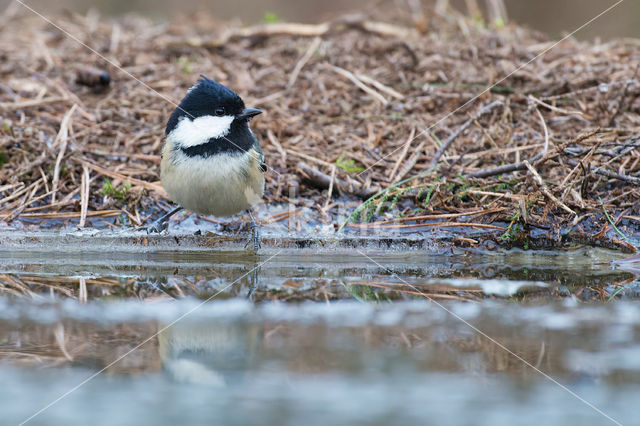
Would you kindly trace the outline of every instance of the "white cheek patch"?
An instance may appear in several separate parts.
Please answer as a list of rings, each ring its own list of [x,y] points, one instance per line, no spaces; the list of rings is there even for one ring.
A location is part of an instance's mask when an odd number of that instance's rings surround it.
[[[229,133],[231,124],[234,120],[234,116],[202,116],[191,120],[187,117],[182,117],[175,128],[167,135],[172,138],[182,147],[190,147],[200,145],[205,143],[212,138],[219,138],[225,136]]]

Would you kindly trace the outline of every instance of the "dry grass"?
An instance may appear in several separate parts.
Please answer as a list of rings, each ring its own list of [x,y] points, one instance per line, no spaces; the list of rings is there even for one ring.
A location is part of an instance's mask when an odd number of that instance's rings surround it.
[[[515,241],[522,230],[537,228],[553,235],[570,228],[594,240],[611,234],[611,226],[603,213],[603,204],[622,233],[634,233],[639,222],[640,145],[640,84],[637,73],[640,56],[637,40],[619,40],[601,44],[565,40],[555,47],[544,36],[513,25],[495,29],[450,9],[420,9],[395,10],[391,18],[352,16],[317,25],[276,24],[240,29],[201,15],[165,25],[132,16],[113,21],[74,14],[55,17],[55,22],[164,96],[178,101],[202,73],[231,87],[243,96],[247,104],[267,111],[253,123],[270,163],[266,201],[311,205],[323,221],[332,222],[341,203],[330,202],[327,193],[365,199],[377,193],[352,219],[378,219],[380,227],[406,227],[452,215],[454,222],[498,226],[505,239]],[[97,225],[111,214],[134,224],[145,222],[165,195],[159,180],[159,158],[165,122],[174,106],[25,10],[13,8],[0,27],[0,163],[0,216],[4,221],[67,218],[69,222]],[[111,73],[110,87],[100,90],[77,84],[78,69],[90,65]],[[103,186],[108,177],[113,190]]]

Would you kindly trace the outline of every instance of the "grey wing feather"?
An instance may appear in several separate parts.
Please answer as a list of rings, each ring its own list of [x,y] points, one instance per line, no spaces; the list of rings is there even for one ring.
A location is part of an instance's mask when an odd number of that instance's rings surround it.
[[[263,173],[267,171],[267,166],[265,162],[265,157],[263,152],[257,140],[256,140],[253,147],[254,149],[258,154],[259,165],[261,170]]]

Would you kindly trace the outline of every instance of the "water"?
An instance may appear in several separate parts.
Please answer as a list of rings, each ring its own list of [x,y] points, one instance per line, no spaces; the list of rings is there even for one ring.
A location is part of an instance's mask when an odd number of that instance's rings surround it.
[[[257,258],[238,250],[233,239],[212,250],[169,235],[155,241],[131,243],[133,235],[91,234],[92,243],[79,250],[77,235],[34,234],[28,241],[15,233],[0,244],[0,394],[3,424],[18,424],[37,414],[27,424],[57,425],[80,424],[365,424],[612,424],[605,415],[625,424],[636,421],[635,404],[640,387],[640,313],[636,283],[637,262],[612,251],[584,248],[561,252],[491,251],[437,247],[408,249],[400,239],[384,250],[369,241],[356,250],[342,248],[339,242],[303,249],[266,245]],[[605,416],[541,374],[545,373],[603,412]],[[49,238],[59,241],[53,254]]]
[[[32,420],[34,424],[232,424],[301,424],[422,424],[428,420],[435,424],[605,424],[604,417],[434,304],[414,302],[375,305],[352,302],[254,305],[242,300],[212,301],[195,310],[199,301],[186,299],[141,305],[135,301],[77,306],[76,302],[13,303],[3,306],[0,327],[3,363],[0,369],[4,420],[10,425],[21,421],[99,371],[106,370]],[[636,414],[634,404],[640,385],[639,341],[640,309],[629,301],[607,306],[523,306],[490,302],[478,305],[457,302],[446,307],[564,385],[621,422],[630,424]],[[191,311],[186,319],[172,323]]]

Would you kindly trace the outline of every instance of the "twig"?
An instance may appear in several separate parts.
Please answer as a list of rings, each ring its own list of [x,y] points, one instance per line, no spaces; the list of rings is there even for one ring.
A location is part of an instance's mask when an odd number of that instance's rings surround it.
[[[375,226],[376,229],[401,229],[423,227],[473,227],[489,229],[502,230],[506,230],[507,228],[495,225],[484,224],[478,223],[469,223],[447,222],[439,222],[435,223],[424,223],[404,225],[396,224],[392,225],[380,226]],[[362,223],[358,224],[348,224],[349,227],[364,228],[371,227],[371,223]]]
[[[297,79],[300,72],[304,66],[309,60],[318,48],[320,44],[322,39],[316,36],[305,53],[296,64],[292,72],[288,82],[287,87],[289,90],[294,84]]]
[[[363,82],[371,85],[383,92],[387,93],[387,94],[400,100],[404,99],[404,95],[368,76],[360,73],[355,73],[356,77]]]
[[[515,163],[509,164],[486,170],[482,170],[477,172],[471,173],[466,174],[465,177],[472,178],[483,178],[502,174],[509,173],[520,170],[524,170],[526,167],[523,160],[522,162]],[[543,158],[543,154],[538,154],[529,160],[533,163],[537,162],[539,159]]]
[[[474,116],[468,120],[443,142],[440,148],[436,153],[432,159],[430,163],[430,167],[434,167],[439,161],[442,156],[457,137],[461,134],[472,124],[477,120],[494,109],[498,107],[502,107],[503,103],[499,101],[495,101],[484,107]]]
[[[578,215],[571,209],[562,202],[555,197],[549,190],[538,173],[531,165],[526,159],[523,162],[526,168],[531,172],[539,186],[540,186],[543,193],[550,199],[564,210],[573,215],[574,216]]]
[[[4,220],[8,223],[12,221],[22,213],[25,209],[32,201],[33,197],[40,187],[40,181],[36,181],[36,185],[35,185],[30,193],[25,196],[23,200],[20,204],[18,208],[17,208],[8,216]],[[6,208],[7,209],[11,208],[8,205]]]
[[[81,214],[80,212],[61,212],[57,213],[24,213],[19,216],[26,218],[58,219],[75,218],[79,218]],[[120,210],[106,210],[102,211],[87,211],[87,217],[108,217],[117,216],[123,212]],[[5,218],[9,216],[9,214],[0,214],[0,218]]]
[[[384,105],[388,105],[388,102],[381,94],[364,84],[356,75],[349,71],[344,69],[327,63],[326,67],[341,75],[345,77],[354,83],[358,87],[362,90],[370,95]]]
[[[218,48],[224,46],[231,40],[241,38],[266,37],[277,35],[293,35],[307,37],[321,36],[328,32],[331,27],[329,23],[313,24],[279,23],[273,23],[244,28],[233,28],[223,32],[217,39],[206,40],[196,37],[185,39],[167,41],[164,47],[178,47],[186,45],[192,47]]]
[[[78,227],[84,228],[87,215],[88,206],[89,198],[89,183],[90,181],[89,170],[87,166],[83,164],[83,171],[81,185],[81,210],[80,221]]]
[[[287,153],[285,149],[284,149],[271,129],[268,129],[267,134],[267,136],[269,140],[276,148],[276,150],[280,153],[281,157],[281,167],[286,170],[286,165]]]
[[[486,215],[501,212],[507,209],[502,207],[500,208],[460,213],[450,213],[442,214],[424,215],[412,217],[395,218],[393,219],[383,221],[371,222],[365,223],[367,225],[372,226],[406,222],[427,220],[446,219],[461,217],[467,217],[482,215]],[[365,225],[365,224],[353,224],[356,225]]]
[[[543,156],[544,154],[545,156],[549,149],[549,142],[550,144],[549,137],[549,133],[548,128],[543,117],[538,108],[535,108],[537,114],[541,122],[542,126],[544,130],[545,144],[544,143]]]
[[[336,176],[336,171],[337,167],[335,165],[332,167],[331,178],[328,190],[327,195],[323,209],[324,210],[326,211],[329,205],[329,203],[331,199],[335,180]]]
[[[262,221],[262,224],[269,224],[274,223],[297,216],[301,214],[302,214],[302,210],[287,210],[287,211],[275,214],[268,218]]]
[[[292,149],[286,149],[286,152],[298,157],[315,163],[318,164],[329,167],[333,166],[334,164],[328,162],[308,155],[306,154],[300,153]]]
[[[422,141],[417,148],[410,158],[406,161],[405,165],[401,168],[397,175],[395,180],[397,181],[401,180],[413,169],[421,155],[424,149],[426,141]]]
[[[521,200],[526,197],[524,196],[525,195],[500,193],[487,191],[477,190],[468,190],[467,193],[472,194],[479,195],[496,197],[500,198],[504,198],[516,200]]]
[[[65,97],[48,97],[50,98],[38,99],[32,100],[14,103],[10,103],[6,102],[4,103],[0,103],[0,110],[3,110],[7,112],[26,108],[37,107],[57,103],[69,101],[69,99]]]
[[[304,162],[300,162],[296,165],[303,178],[313,186],[323,189],[328,189],[330,186],[332,181],[331,176],[311,167]],[[343,192],[354,195],[364,199],[368,198],[379,190],[378,188],[372,188],[364,189],[357,183],[349,183],[338,178],[335,178],[335,185],[337,189]]]
[[[534,95],[529,95],[528,98],[532,101],[552,111],[568,115],[579,115],[581,116],[585,114],[580,111],[572,111],[556,107],[540,100],[533,96]]]
[[[634,80],[637,75],[640,68],[640,64],[637,64],[632,79],[628,79],[624,87],[622,95],[619,101],[616,109],[609,120],[609,126],[613,126],[615,122],[616,117],[617,117],[624,107],[625,101],[627,96],[630,83]]]
[[[163,47],[178,47],[183,46],[213,48],[223,47],[230,41],[241,38],[268,37],[278,35],[288,35],[302,37],[317,37],[322,36],[332,31],[338,32],[342,31],[347,27],[388,37],[392,37],[405,40],[417,33],[414,29],[386,23],[347,18],[329,22],[314,24],[282,23],[273,23],[244,28],[233,28],[226,31],[214,39],[206,40],[196,37],[185,39],[173,40],[165,42]]]
[[[55,164],[52,185],[51,205],[55,203],[57,189],[59,182],[60,166],[65,153],[68,142],[68,138],[70,122],[71,117],[78,105],[74,104],[61,120],[60,128],[53,146],[61,144]]]
[[[88,298],[87,286],[86,285],[86,280],[84,277],[80,277],[79,280],[78,301],[81,303],[86,303]]]
[[[81,164],[101,174],[115,179],[119,179],[123,181],[129,181],[133,185],[139,186],[147,189],[155,191],[164,198],[168,199],[168,195],[162,186],[157,184],[144,181],[137,179],[109,170],[103,168],[87,161],[79,158],[72,158]]]
[[[601,168],[597,168],[590,171],[605,177],[613,178],[627,182],[635,185],[640,186],[640,178],[626,175],[614,172],[606,169]],[[571,159],[567,159],[567,161],[570,165],[575,166],[579,164],[579,162]]]
[[[131,221],[131,223],[135,223],[138,226],[142,225],[141,224],[140,219],[135,216],[129,212],[126,208],[123,208],[122,211],[123,212],[128,216]]]
[[[414,139],[415,131],[415,127],[412,127],[410,134],[407,140],[404,145],[404,147],[393,168],[389,176],[389,181],[393,182],[395,174],[404,158],[405,158],[410,147]]]

